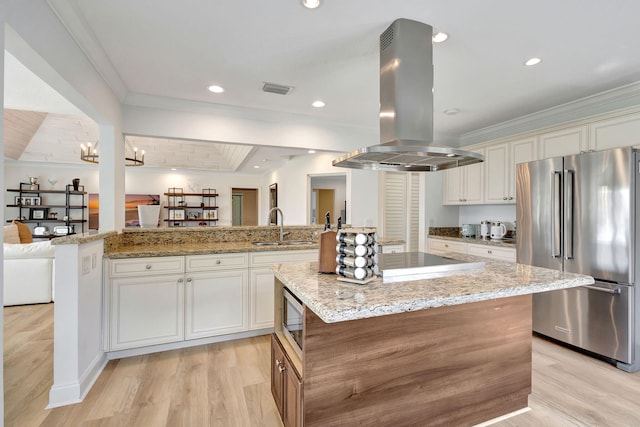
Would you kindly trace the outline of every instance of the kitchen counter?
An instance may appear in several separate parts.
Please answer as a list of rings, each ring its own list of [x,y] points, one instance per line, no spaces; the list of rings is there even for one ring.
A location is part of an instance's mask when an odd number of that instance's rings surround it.
[[[282,328],[281,308],[276,309],[276,330],[272,353],[286,351],[300,375],[300,417],[304,426],[347,425],[476,425],[527,408],[531,385],[532,293],[592,284],[592,277],[467,255],[451,254],[452,259],[485,262],[485,270],[468,274],[405,282],[385,283],[380,279],[361,285],[338,281],[335,275],[317,274],[317,263],[300,263],[274,266],[276,303],[282,300],[283,286],[292,291],[303,303],[301,339],[303,343],[300,358],[288,352]],[[274,371],[273,378],[278,378],[278,371]]]
[[[336,275],[317,274],[317,263],[280,264],[274,267],[275,276],[286,286],[309,308],[325,322],[329,323],[360,319],[439,307],[456,305],[573,287],[594,283],[593,277],[532,266],[459,254],[451,254],[450,257],[464,261],[485,261],[485,270],[479,273],[474,272],[446,277],[391,283],[383,283],[380,277],[365,285],[361,285],[338,281]]]

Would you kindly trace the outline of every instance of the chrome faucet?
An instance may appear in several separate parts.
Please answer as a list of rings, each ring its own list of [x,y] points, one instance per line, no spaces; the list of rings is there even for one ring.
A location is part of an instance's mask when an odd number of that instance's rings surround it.
[[[280,213],[280,218],[281,218],[280,222],[279,241],[283,241],[284,239],[285,234],[290,234],[288,233],[284,233],[283,224],[284,220],[284,216],[282,210],[277,207],[273,207],[275,208],[271,208],[268,214],[267,222],[269,225],[270,221],[271,214],[275,209],[275,211]],[[277,219],[277,213],[276,215],[276,221]]]

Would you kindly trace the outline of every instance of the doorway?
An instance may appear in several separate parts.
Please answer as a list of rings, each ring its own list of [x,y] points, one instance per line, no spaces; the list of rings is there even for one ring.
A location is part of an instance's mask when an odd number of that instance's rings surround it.
[[[328,211],[335,222],[336,219],[334,215],[334,211],[335,191],[332,189],[313,189],[312,207],[315,200],[315,224],[323,224],[325,221],[325,216]]]
[[[309,215],[309,224],[324,224],[326,212],[330,212],[332,224],[336,222],[338,217],[341,217],[343,224],[347,223],[347,219],[346,215],[347,209],[346,193],[347,179],[346,174],[325,174],[321,175],[309,176],[309,199],[310,204]]]
[[[249,188],[232,188],[231,192],[232,196],[232,201],[231,205],[232,209],[232,226],[247,226],[258,225],[258,190]]]

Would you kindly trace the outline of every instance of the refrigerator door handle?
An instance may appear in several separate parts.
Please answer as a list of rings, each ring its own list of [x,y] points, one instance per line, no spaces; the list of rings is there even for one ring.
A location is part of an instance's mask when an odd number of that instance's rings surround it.
[[[575,171],[566,169],[564,171],[565,177],[564,198],[565,214],[564,237],[564,259],[569,260],[574,258],[573,244],[574,218],[574,205],[573,201],[574,195],[574,189]]]
[[[618,288],[611,289],[590,285],[584,285],[583,288],[585,288],[601,292],[610,293],[608,294],[620,295],[622,291]]]
[[[562,172],[558,171],[554,171],[553,193],[552,212],[551,218],[552,224],[552,257],[557,258],[561,257],[561,217],[561,198]]]

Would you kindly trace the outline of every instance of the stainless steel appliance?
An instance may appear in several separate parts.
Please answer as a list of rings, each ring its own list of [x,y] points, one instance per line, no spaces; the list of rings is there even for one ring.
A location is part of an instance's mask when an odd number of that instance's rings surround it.
[[[480,154],[433,143],[433,63],[432,40],[433,30],[431,26],[420,22],[402,18],[394,21],[380,36],[380,144],[360,149],[347,154],[333,161],[334,166],[360,169],[391,170],[407,172],[420,171],[436,171],[481,162],[485,159]]]
[[[506,229],[506,225],[502,222],[498,221],[495,221],[491,222],[490,232],[490,236],[492,240],[499,240],[505,237],[507,231]]]
[[[480,234],[483,239],[485,239],[490,236],[490,232],[491,222],[492,221],[484,220],[480,222]]]
[[[521,263],[590,275],[596,279],[596,285],[535,294],[533,298],[533,330],[539,333],[608,358],[625,371],[637,371],[640,367],[640,332],[639,293],[637,287],[637,276],[640,266],[640,251],[638,234],[640,230],[640,152],[631,148],[616,149],[543,160],[517,165],[517,261]]]
[[[285,287],[283,287],[282,321],[282,329],[283,333],[293,348],[300,357],[302,357],[303,333],[302,335],[303,323],[303,309],[301,301],[295,296]]]

